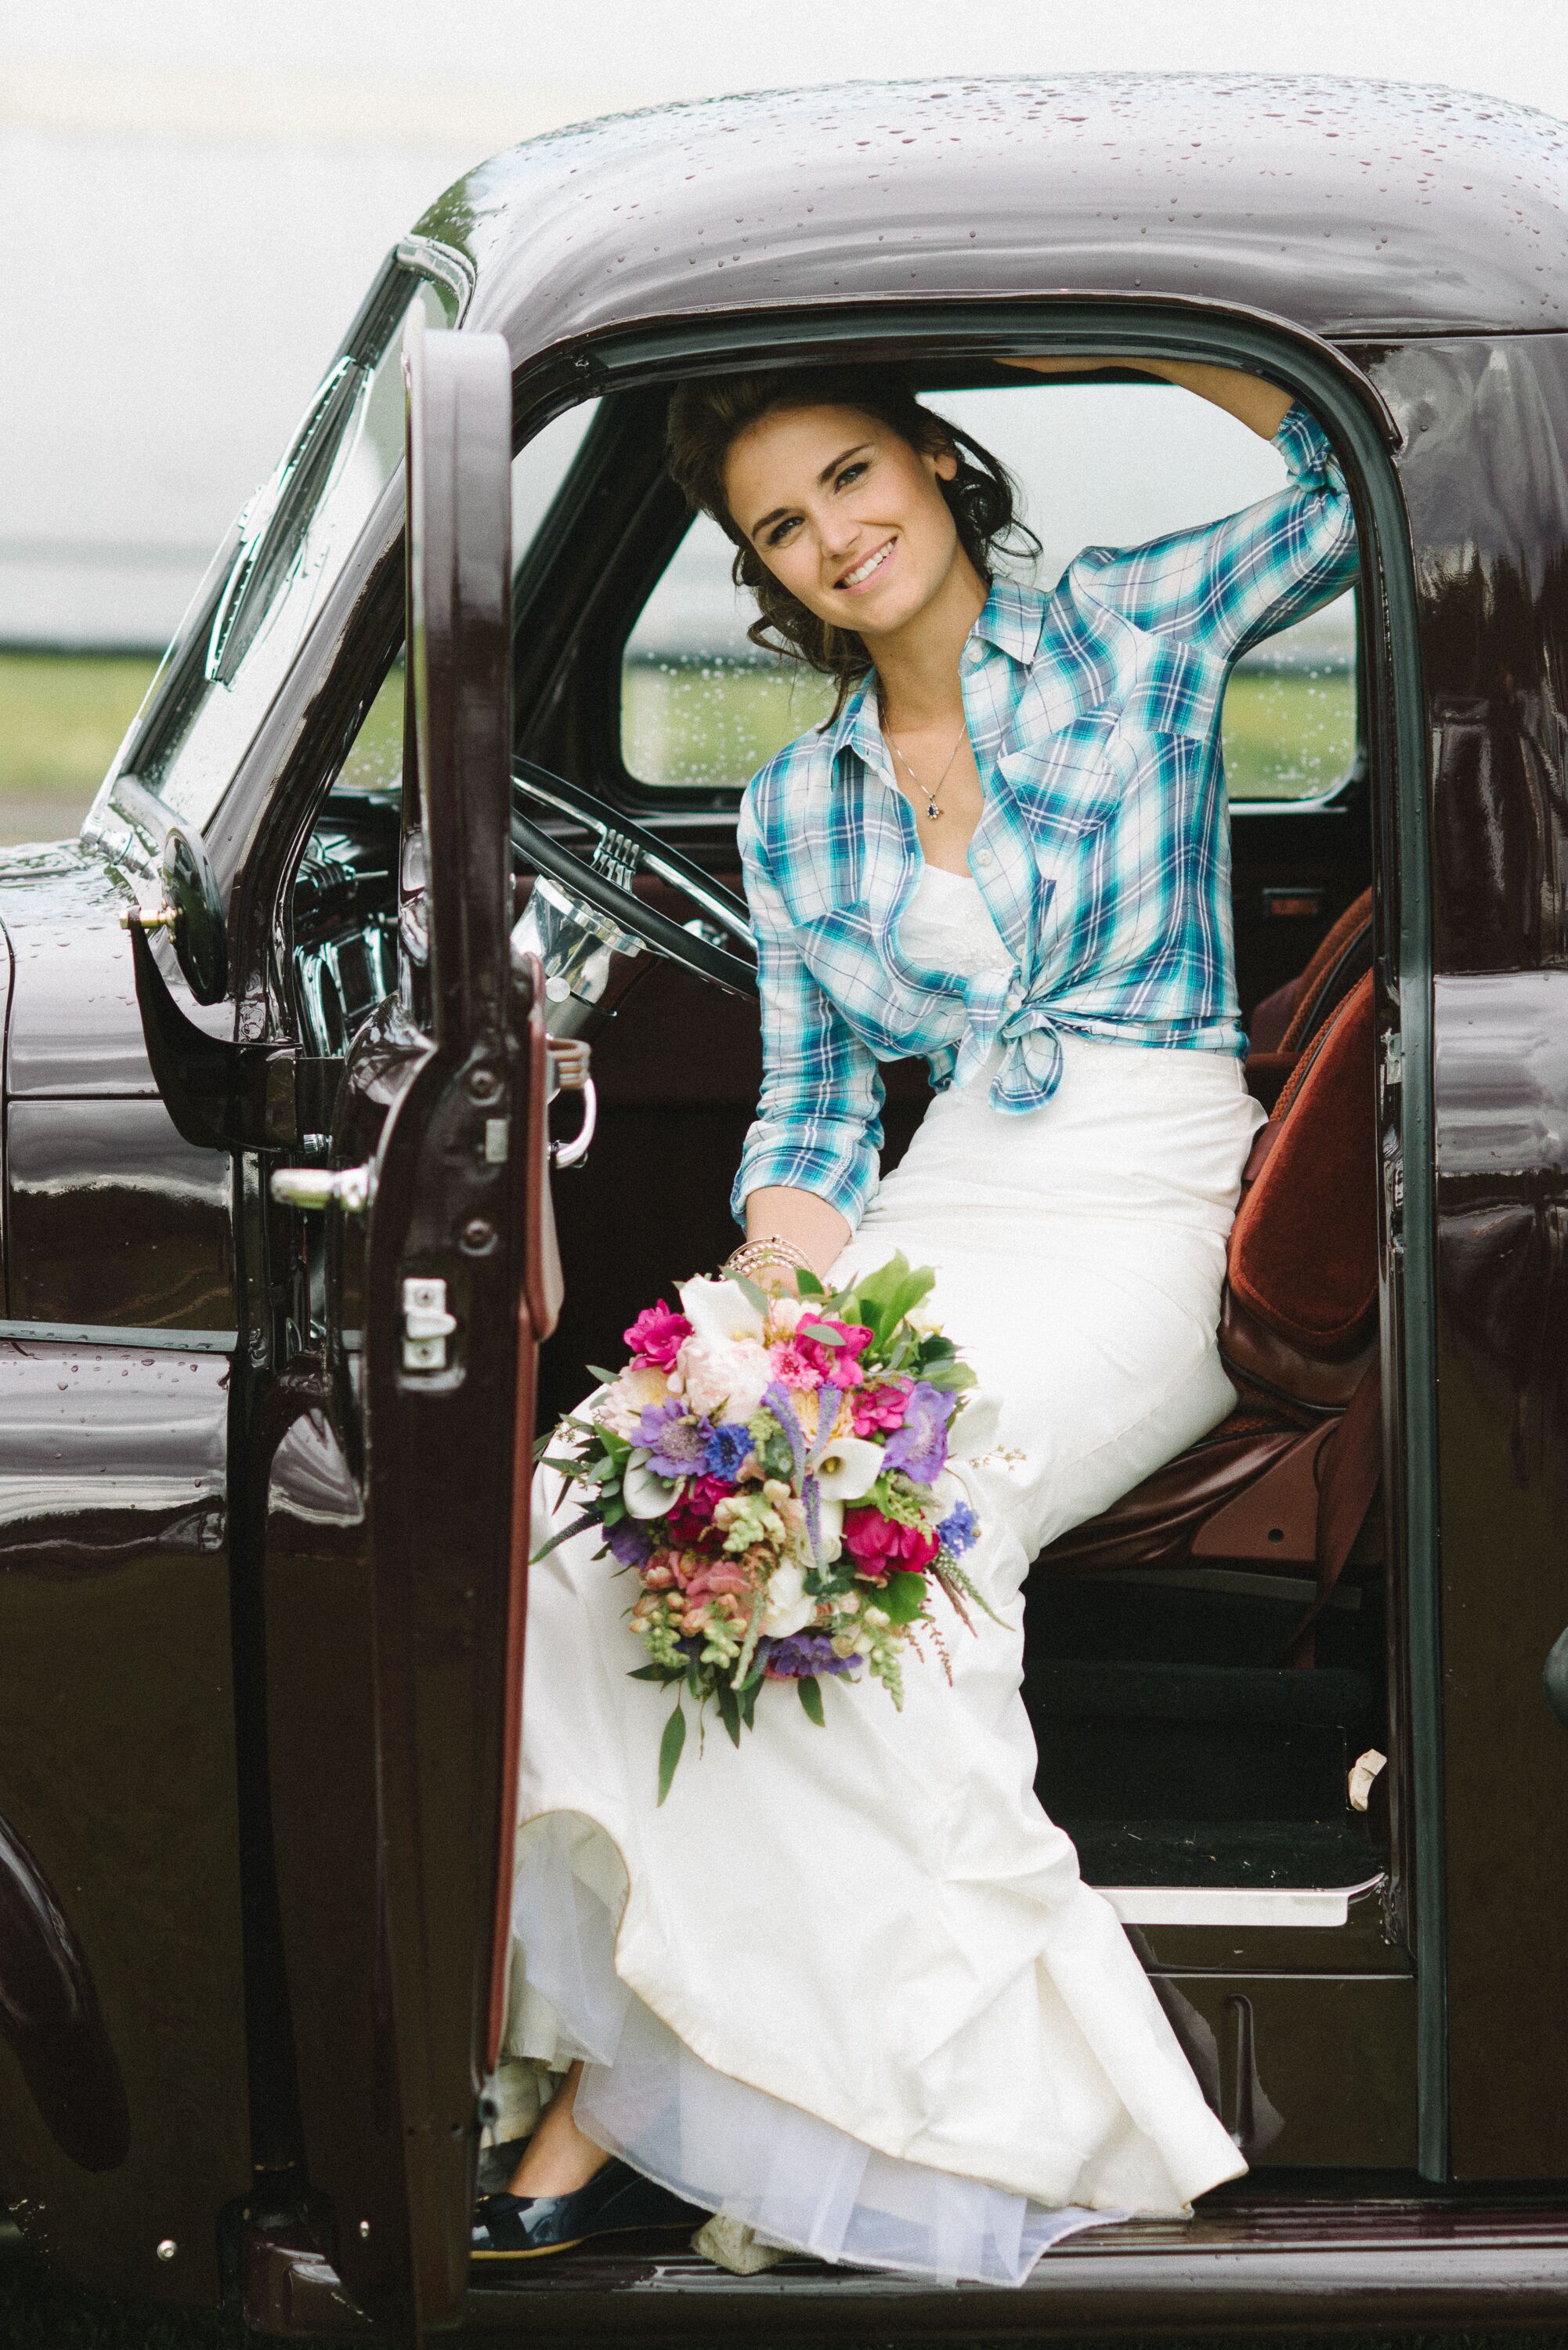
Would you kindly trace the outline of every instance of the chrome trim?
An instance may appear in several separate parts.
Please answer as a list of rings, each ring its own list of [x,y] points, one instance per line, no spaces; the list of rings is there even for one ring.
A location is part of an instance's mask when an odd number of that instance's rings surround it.
[[[1351,1886],[1329,1888],[1157,1887],[1096,1887],[1124,1924],[1293,1928],[1338,1928],[1347,1924],[1350,1902],[1377,1891],[1386,1881],[1382,1874]]]

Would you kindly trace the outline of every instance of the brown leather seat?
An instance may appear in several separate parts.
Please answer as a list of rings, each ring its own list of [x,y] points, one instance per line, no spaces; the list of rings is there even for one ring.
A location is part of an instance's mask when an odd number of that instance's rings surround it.
[[[1053,1571],[1081,1573],[1226,1559],[1294,1573],[1324,1562],[1322,1510],[1347,1407],[1357,1398],[1354,1441],[1340,1450],[1366,1458],[1368,1410],[1375,1409],[1378,1264],[1373,983],[1370,968],[1334,1003],[1296,1060],[1272,1115],[1253,1146],[1230,1242],[1220,1332],[1221,1351],[1239,1394],[1238,1409],[1218,1429],[1094,1519],[1068,1532],[1042,1555]]]
[[[1373,932],[1372,893],[1368,888],[1337,919],[1301,973],[1257,1004],[1249,1022],[1248,1084],[1265,1107],[1272,1109],[1307,1044],[1372,964]]]

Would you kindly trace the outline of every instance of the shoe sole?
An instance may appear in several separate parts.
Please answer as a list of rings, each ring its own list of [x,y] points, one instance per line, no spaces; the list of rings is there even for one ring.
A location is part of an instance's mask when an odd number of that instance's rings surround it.
[[[471,2251],[471,2262],[524,2262],[555,2255],[602,2238],[627,2233],[640,2234],[660,2231],[684,2230],[689,2227],[701,2225],[701,2220],[646,2220],[591,2230],[582,2236],[542,2246],[520,2250],[482,2249]]]

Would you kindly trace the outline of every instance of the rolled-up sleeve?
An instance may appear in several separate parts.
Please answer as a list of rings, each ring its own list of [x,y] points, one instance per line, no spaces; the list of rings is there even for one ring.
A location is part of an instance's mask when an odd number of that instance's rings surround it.
[[[1168,635],[1229,660],[1319,608],[1352,584],[1359,564],[1353,506],[1340,465],[1322,428],[1306,406],[1297,401],[1289,409],[1272,440],[1292,478],[1281,491],[1219,521],[1110,556],[1096,571],[1096,587],[1133,625],[1157,635]]]
[[[749,805],[744,805],[739,837],[747,899],[757,941],[763,1075],[756,1118],[749,1129],[732,1195],[732,1212],[743,1226],[745,1199],[752,1191],[775,1184],[815,1193],[838,1210],[854,1230],[877,1188],[884,1089],[876,1057],[821,989],[803,959]]]

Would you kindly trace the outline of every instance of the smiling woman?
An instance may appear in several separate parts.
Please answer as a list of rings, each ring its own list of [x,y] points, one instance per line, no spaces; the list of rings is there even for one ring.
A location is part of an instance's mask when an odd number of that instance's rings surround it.
[[[1039,542],[1016,518],[1014,484],[998,462],[963,430],[937,418],[892,370],[852,367],[689,387],[670,402],[670,470],[694,506],[716,517],[736,545],[733,579],[755,596],[760,615],[746,633],[759,648],[794,657],[837,684],[836,708],[873,664],[860,632],[871,597],[883,627],[930,556],[932,536],[975,576],[989,577],[996,556],[1037,553]],[[951,522],[943,533],[929,498],[921,498],[922,477],[939,487]],[[868,533],[866,517],[873,512],[898,513],[897,527]],[[783,481],[795,495],[761,508]]]
[[[1358,566],[1351,504],[1322,429],[1284,390],[1238,368],[1150,364],[1278,447],[1285,486],[1222,519],[1127,548],[1085,546],[1049,596],[1001,569],[1030,547],[996,458],[879,366],[691,381],[669,404],[670,472],[734,544],[733,579],[757,598],[750,637],[832,683],[832,712],[761,766],[742,798],[737,839],[757,949],[764,1075],[732,1196],[749,1239],[723,1270],[777,1295],[780,1315],[826,1288],[861,1293],[891,1263],[934,1266],[931,1308],[977,1376],[948,1463],[975,1524],[976,1638],[950,1658],[947,1690],[916,1673],[889,1721],[857,1716],[842,1748],[794,1734],[752,1742],[665,1809],[638,1776],[649,1696],[613,1676],[622,1604],[598,1563],[598,1534],[541,1471],[529,1604],[517,1929],[524,1988],[509,2045],[566,2075],[504,2191],[481,2205],[474,2249],[495,2261],[607,2228],[635,2174],[751,2224],[764,2241],[864,2263],[1016,2283],[1067,2232],[1136,2211],[1171,2216],[1245,2165],[1206,2100],[1106,1903],[1082,1883],[1071,1840],[1029,1795],[1035,1750],[1020,1687],[1028,1562],[1214,1430],[1236,1402],[1217,1344],[1228,1235],[1261,1109],[1243,1085],[1218,729],[1227,678],[1241,651],[1339,595]],[[937,1092],[899,1167],[878,1180],[883,1063],[921,1054]],[[632,1451],[625,1505],[640,1524],[666,1503],[664,1458]],[[651,1571],[680,1585],[687,1637],[707,1639],[691,1558],[670,1546]],[[741,1971],[764,1989],[765,2032],[722,1993]],[[675,1413],[696,1441],[704,1407],[683,1356]],[[843,2013],[835,1983],[877,1980],[878,2011]],[[825,1535],[804,1595],[820,1600],[836,1552]]]

